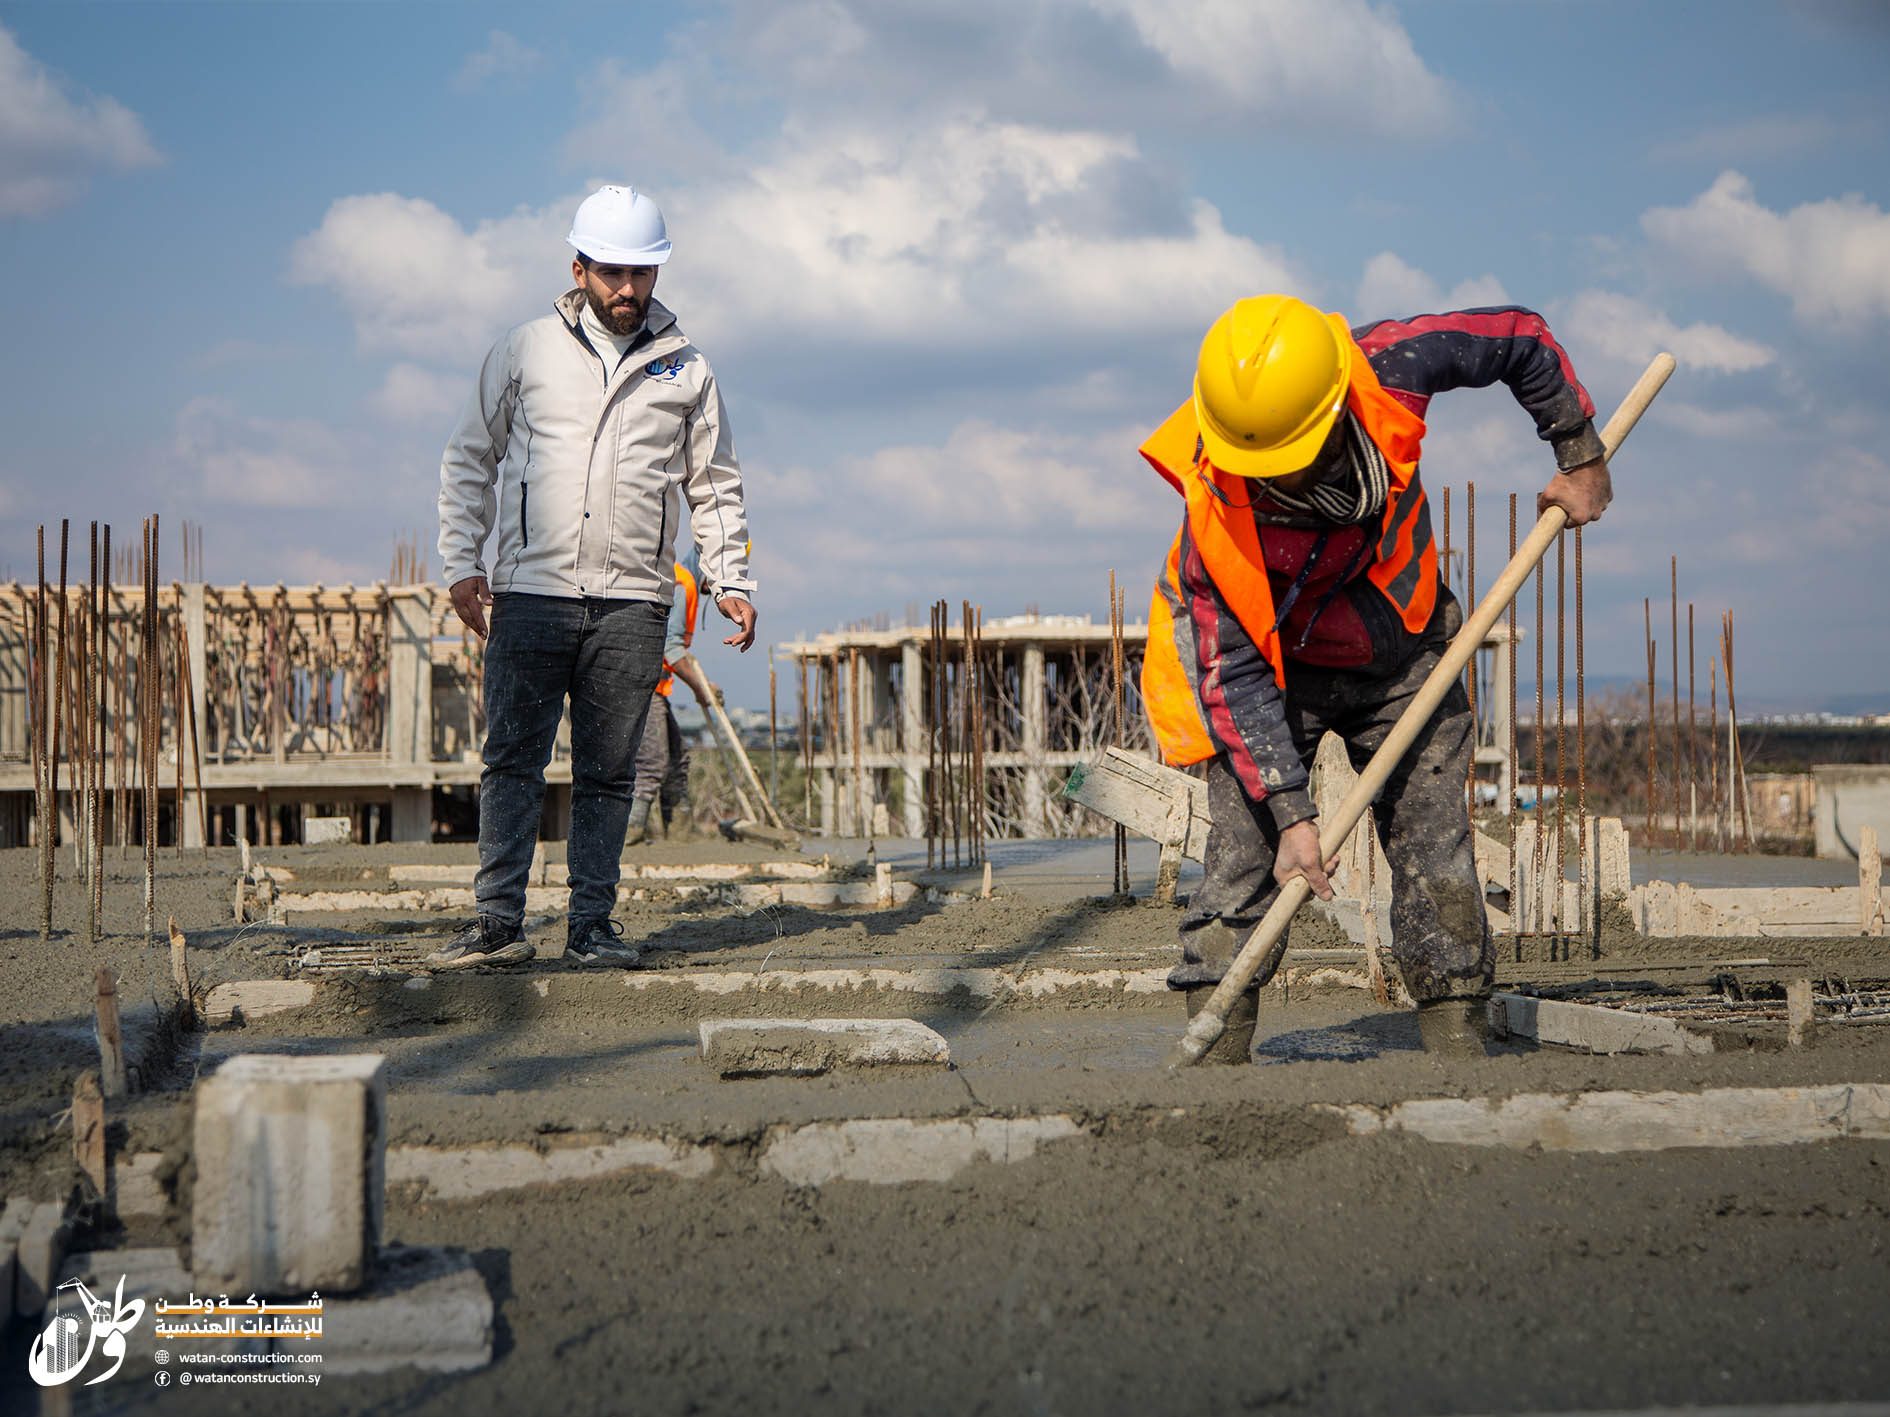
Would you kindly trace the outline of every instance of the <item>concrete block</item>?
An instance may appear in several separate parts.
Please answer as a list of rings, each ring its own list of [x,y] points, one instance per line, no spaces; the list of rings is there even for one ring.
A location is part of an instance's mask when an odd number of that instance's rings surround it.
[[[70,1232],[70,1219],[63,1204],[58,1202],[35,1203],[27,1216],[15,1249],[14,1312],[23,1317],[35,1316],[43,1310],[53,1291]]]
[[[303,845],[308,846],[347,844],[352,841],[352,820],[347,817],[325,817],[307,816],[303,822]]]
[[[114,1210],[119,1217],[162,1217],[169,1210],[169,1201],[162,1177],[165,1157],[159,1152],[140,1152],[120,1160],[113,1168]]]
[[[976,1161],[1007,1163],[1029,1159],[1042,1143],[1083,1135],[1082,1128],[1066,1114],[1012,1118],[932,1119],[886,1118],[806,1124],[774,1138],[763,1151],[759,1163],[762,1173],[777,1175],[794,1185],[820,1185],[844,1179],[882,1184],[948,1180]]]
[[[382,1252],[376,1263],[372,1287],[358,1298],[324,1299],[321,1371],[326,1375],[380,1373],[408,1367],[445,1373],[483,1368],[492,1358],[494,1304],[484,1281],[465,1250],[392,1246]]]
[[[912,1019],[724,1019],[703,1020],[699,1025],[701,1055],[722,1077],[817,1074],[841,1067],[904,1065],[948,1066],[951,1054],[946,1040],[934,1030]]]
[[[193,1199],[193,1272],[198,1286],[267,1296],[306,1292],[345,1293],[361,1286],[380,1238],[385,1190],[385,1059],[379,1054],[330,1057],[236,1056],[197,1087],[194,1140],[197,1175]]]
[[[1610,1007],[1540,999],[1517,994],[1495,993],[1487,1003],[1491,1030],[1497,1037],[1518,1037],[1599,1054],[1652,1053],[1675,1055],[1706,1054],[1714,1051],[1713,1039],[1688,1029],[1668,1018]]]
[[[209,1027],[224,1026],[240,1020],[254,1019],[303,1007],[312,1002],[315,996],[315,983],[305,980],[245,980],[221,984],[209,991],[204,1004],[204,1020]]]

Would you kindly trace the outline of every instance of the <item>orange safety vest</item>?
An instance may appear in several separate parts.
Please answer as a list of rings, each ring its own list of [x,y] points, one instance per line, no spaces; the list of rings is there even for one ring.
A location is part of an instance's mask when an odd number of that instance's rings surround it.
[[[1207,572],[1243,628],[1272,665],[1282,687],[1286,684],[1284,648],[1275,627],[1275,603],[1252,507],[1255,483],[1215,468],[1202,456],[1192,400],[1180,407],[1141,447],[1140,452],[1186,499],[1186,525]],[[1347,404],[1387,459],[1390,485],[1367,578],[1387,597],[1409,632],[1420,633],[1430,621],[1437,599],[1438,559],[1417,467],[1425,422],[1386,391],[1340,316],[1327,315],[1345,341],[1351,364]],[[1202,714],[1191,629],[1182,638],[1175,619],[1186,603],[1181,591],[1181,535],[1178,531],[1151,601],[1148,642],[1141,679],[1146,712],[1165,761],[1178,766],[1207,760],[1218,752]]]
[[[691,646],[696,627],[699,605],[699,591],[696,577],[681,562],[675,566],[676,584],[686,597],[685,621],[683,643],[686,648]],[[664,674],[656,689],[657,694],[667,697],[673,692],[674,677],[670,663],[665,659]]]

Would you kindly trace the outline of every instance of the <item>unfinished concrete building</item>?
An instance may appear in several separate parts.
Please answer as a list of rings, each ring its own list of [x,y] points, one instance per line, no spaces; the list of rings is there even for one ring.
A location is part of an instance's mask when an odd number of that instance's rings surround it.
[[[835,631],[779,647],[795,662],[802,708],[800,754],[806,782],[804,801],[786,804],[826,834],[923,836],[928,774],[955,768],[975,753],[984,779],[984,838],[1094,835],[1098,819],[1061,799],[1061,786],[1071,767],[1092,761],[1111,744],[1154,756],[1138,683],[1149,628],[1142,622],[1122,626],[1122,714],[1116,715],[1112,630],[1085,617],[1023,615],[985,621],[979,631],[981,672],[970,677],[979,702],[968,705],[964,696],[966,643],[962,619],[941,637],[913,626]],[[1503,801],[1513,801],[1508,696],[1480,693],[1477,764]],[[1499,623],[1485,640],[1479,678],[1491,685],[1509,682],[1509,632]],[[934,658],[943,654],[944,695],[933,689]]]

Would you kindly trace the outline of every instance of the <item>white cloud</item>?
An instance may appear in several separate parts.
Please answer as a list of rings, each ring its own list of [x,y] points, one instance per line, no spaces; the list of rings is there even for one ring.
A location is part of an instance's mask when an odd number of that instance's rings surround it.
[[[1408,138],[1435,135],[1449,128],[1457,106],[1449,85],[1425,65],[1408,34],[1389,9],[1354,0],[1097,0],[1098,8],[1126,15],[1146,45],[1163,56],[1182,79],[1212,84],[1217,105],[1285,121],[1299,130],[1363,129],[1387,137]]]
[[[1663,349],[1672,353],[1680,364],[1694,370],[1716,373],[1741,373],[1769,366],[1777,360],[1776,351],[1764,344],[1741,337],[1716,324],[1702,323],[1680,326],[1663,313],[1629,296],[1601,290],[1586,290],[1571,298],[1559,326],[1567,344],[1624,364],[1642,367]]]
[[[1671,247],[1691,266],[1742,273],[1790,299],[1799,318],[1855,326],[1873,317],[1890,319],[1890,215],[1856,194],[1801,205],[1781,214],[1757,202],[1751,181],[1737,171],[1727,171],[1687,207],[1650,209],[1641,218],[1643,229],[1654,239]]]
[[[1394,253],[1386,250],[1368,260],[1358,287],[1354,309],[1348,313],[1356,322],[1511,303],[1502,283],[1492,274],[1462,280],[1446,293],[1430,275],[1410,265]]]
[[[675,282],[688,284],[690,321],[724,340],[776,341],[799,333],[913,348],[969,347],[1001,341],[1008,350],[1062,340],[1200,330],[1237,294],[1301,285],[1280,251],[1226,230],[1216,208],[1197,200],[1154,215],[1124,200],[1121,184],[1146,164],[1132,140],[1084,131],[1059,131],[986,121],[965,121],[920,137],[868,132],[814,134],[791,129],[771,155],[732,177],[681,190],[665,206],[677,244]]]
[[[437,426],[443,433],[453,416],[466,403],[473,387],[474,376],[469,370],[452,373],[400,361],[389,368],[381,386],[371,397],[373,408],[390,421]]]
[[[543,55],[504,30],[494,29],[489,32],[485,47],[467,57],[455,75],[454,87],[463,92],[473,92],[487,87],[495,81],[517,80],[527,77],[543,66]]]
[[[341,438],[328,426],[311,419],[273,420],[242,414],[226,400],[202,396],[185,405],[176,419],[173,452],[201,493],[213,502],[283,509],[309,508],[330,505],[357,465]]]
[[[1828,115],[1804,113],[1800,114],[1766,114],[1705,128],[1651,145],[1648,156],[1657,161],[1750,161],[1792,157],[1827,147],[1844,135],[1845,130]]]
[[[332,203],[317,230],[297,242],[290,255],[290,279],[334,290],[355,320],[358,342],[367,351],[436,358],[444,351],[484,350],[504,326],[549,307],[550,300],[568,284],[569,249],[561,241],[579,197],[536,211],[520,208],[508,216],[479,222],[469,231],[430,201],[386,193],[344,197]]]
[[[1669,395],[1660,399],[1652,408],[1652,417],[1671,425],[1686,435],[1693,437],[1743,442],[1778,435],[1783,425],[1779,414],[1774,410],[1749,404],[1728,408],[1709,407],[1674,398]]]
[[[78,200],[96,175],[152,165],[161,159],[137,115],[110,97],[75,94],[21,47],[11,32],[0,25],[0,217],[37,217]]]
[[[968,120],[922,136],[790,130],[763,156],[657,196],[677,246],[657,295],[675,291],[685,326],[713,352],[825,340],[846,345],[968,350],[1000,343],[1007,352],[1094,339],[1199,331],[1237,294],[1304,285],[1279,250],[1227,230],[1214,206],[1180,201],[1153,215],[1135,201],[1134,175],[1149,166],[1131,139]],[[352,314],[363,349],[427,359],[445,348],[484,347],[505,324],[547,308],[565,258],[562,237],[579,197],[466,228],[430,202],[389,193],[341,198],[292,252],[291,278],[335,290]]]

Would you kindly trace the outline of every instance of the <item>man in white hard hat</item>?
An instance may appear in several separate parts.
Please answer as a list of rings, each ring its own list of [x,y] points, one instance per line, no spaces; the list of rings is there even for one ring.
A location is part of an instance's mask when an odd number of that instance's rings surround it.
[[[651,292],[672,248],[660,210],[648,196],[629,187],[605,185],[580,204],[570,235],[574,287],[556,301],[553,313],[513,329],[492,348],[441,466],[439,552],[456,613],[487,644],[477,914],[428,960],[441,969],[520,963],[533,957],[522,931],[525,895],[553,744],[567,697],[571,715],[570,899],[566,957],[582,964],[634,964],[639,955],[612,917],[631,802],[635,755],[653,692],[662,674],[666,624],[676,590],[674,540],[684,532],[699,550],[703,586],[737,630],[723,641],[746,652],[756,636],[742,484],[719,389],[709,363]]]

